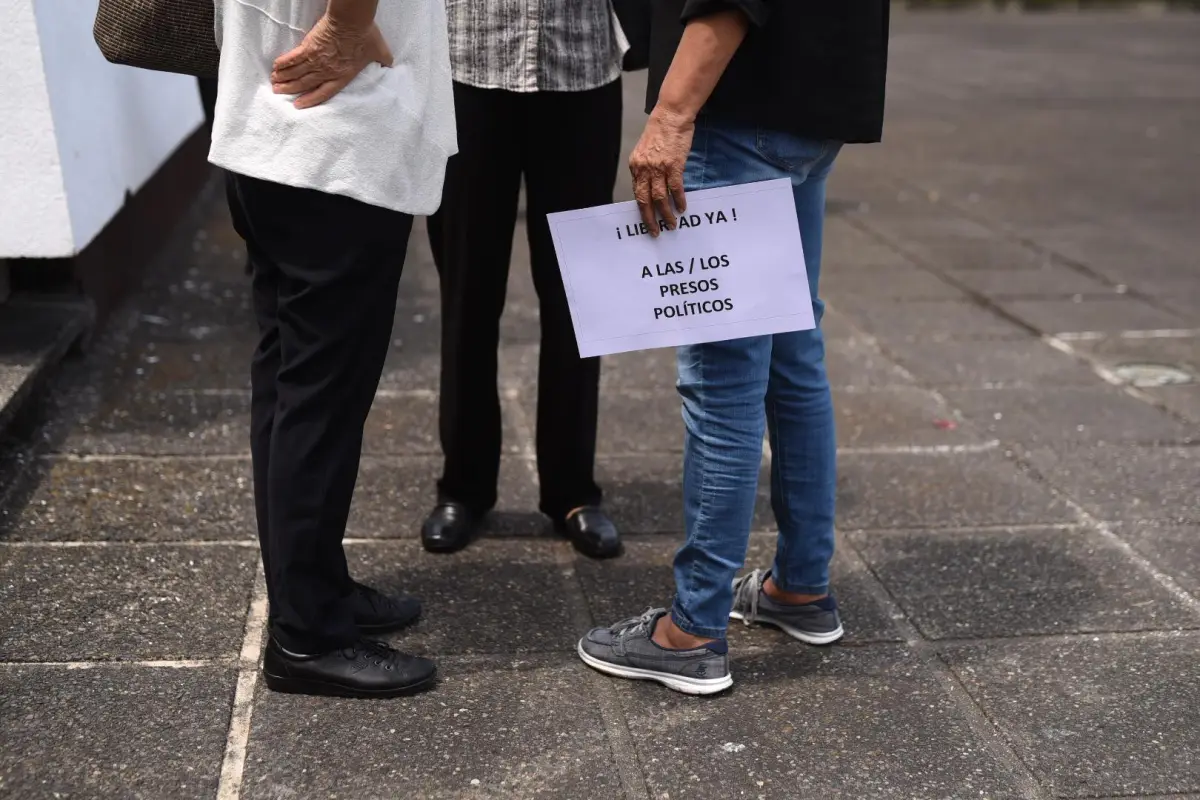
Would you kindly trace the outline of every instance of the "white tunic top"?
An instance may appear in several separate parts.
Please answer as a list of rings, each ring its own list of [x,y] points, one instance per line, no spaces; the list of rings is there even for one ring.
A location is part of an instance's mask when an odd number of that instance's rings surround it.
[[[286,185],[348,196],[366,203],[414,215],[432,214],[440,204],[446,161],[457,149],[444,0],[381,0],[375,19],[395,59],[391,69],[372,63],[334,98],[315,108],[296,110],[291,97],[273,94],[269,79],[275,59],[298,45],[324,12],[327,0],[214,0],[221,58],[210,161],[217,166],[243,175]]]

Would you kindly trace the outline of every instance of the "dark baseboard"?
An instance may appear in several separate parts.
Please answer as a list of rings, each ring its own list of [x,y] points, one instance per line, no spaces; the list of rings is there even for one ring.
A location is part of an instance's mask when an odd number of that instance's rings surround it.
[[[213,169],[207,162],[210,133],[206,124],[184,141],[140,190],[127,196],[124,206],[86,248],[73,258],[47,259],[15,259],[9,261],[13,290],[57,294],[82,294],[93,302],[96,328],[102,327],[116,309],[140,286],[143,276],[174,234],[180,222],[213,176]]]

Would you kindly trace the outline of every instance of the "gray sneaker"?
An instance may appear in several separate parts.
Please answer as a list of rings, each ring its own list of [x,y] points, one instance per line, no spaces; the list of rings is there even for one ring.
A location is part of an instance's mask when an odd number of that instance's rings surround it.
[[[707,695],[723,691],[732,685],[727,646],[723,640],[694,650],[673,650],[662,648],[651,640],[652,632],[659,619],[667,615],[667,609],[649,609],[642,616],[622,621],[610,627],[593,629],[579,641],[577,651],[584,663],[599,671],[616,677],[656,681],[676,691],[692,695]]]
[[[775,626],[794,638],[811,645],[828,645],[843,637],[844,632],[838,612],[835,598],[830,595],[812,604],[798,605],[781,604],[774,601],[763,591],[762,586],[769,572],[764,570],[756,570],[733,580],[734,604],[729,617],[741,620],[748,626],[756,622]]]

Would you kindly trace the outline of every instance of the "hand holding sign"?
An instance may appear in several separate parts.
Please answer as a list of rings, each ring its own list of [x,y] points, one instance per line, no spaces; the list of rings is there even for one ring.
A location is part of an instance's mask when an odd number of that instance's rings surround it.
[[[675,229],[676,219],[672,206],[680,212],[687,211],[683,180],[684,168],[691,148],[695,125],[682,116],[673,114],[656,107],[649,117],[648,123],[630,157],[629,163],[634,185],[634,196],[643,220],[653,238],[659,235],[659,223],[667,230]]]
[[[563,278],[581,356],[586,357],[633,350],[715,341],[811,328],[815,325],[791,183],[785,179],[693,192],[690,209],[666,226],[667,219],[644,218],[642,208],[631,202],[548,215]]]

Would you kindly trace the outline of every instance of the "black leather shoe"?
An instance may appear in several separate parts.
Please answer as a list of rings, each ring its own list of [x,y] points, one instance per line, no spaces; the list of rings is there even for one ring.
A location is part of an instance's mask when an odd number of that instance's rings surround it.
[[[390,597],[370,587],[356,583],[354,593],[351,599],[356,625],[362,634],[382,634],[397,631],[415,622],[421,614],[421,604],[417,599],[409,596]]]
[[[621,554],[623,550],[618,530],[612,520],[602,509],[595,507],[583,507],[556,526],[573,544],[578,551],[592,558],[610,558]]]
[[[432,686],[436,677],[436,665],[430,660],[401,653],[383,643],[363,639],[349,647],[317,655],[298,655],[287,652],[271,637],[264,656],[263,673],[268,688],[278,692],[336,697],[369,698],[388,698],[414,693]]]
[[[479,519],[461,504],[453,502],[444,502],[435,507],[423,524],[421,533],[423,547],[430,552],[449,553],[465,548],[478,533]]]

